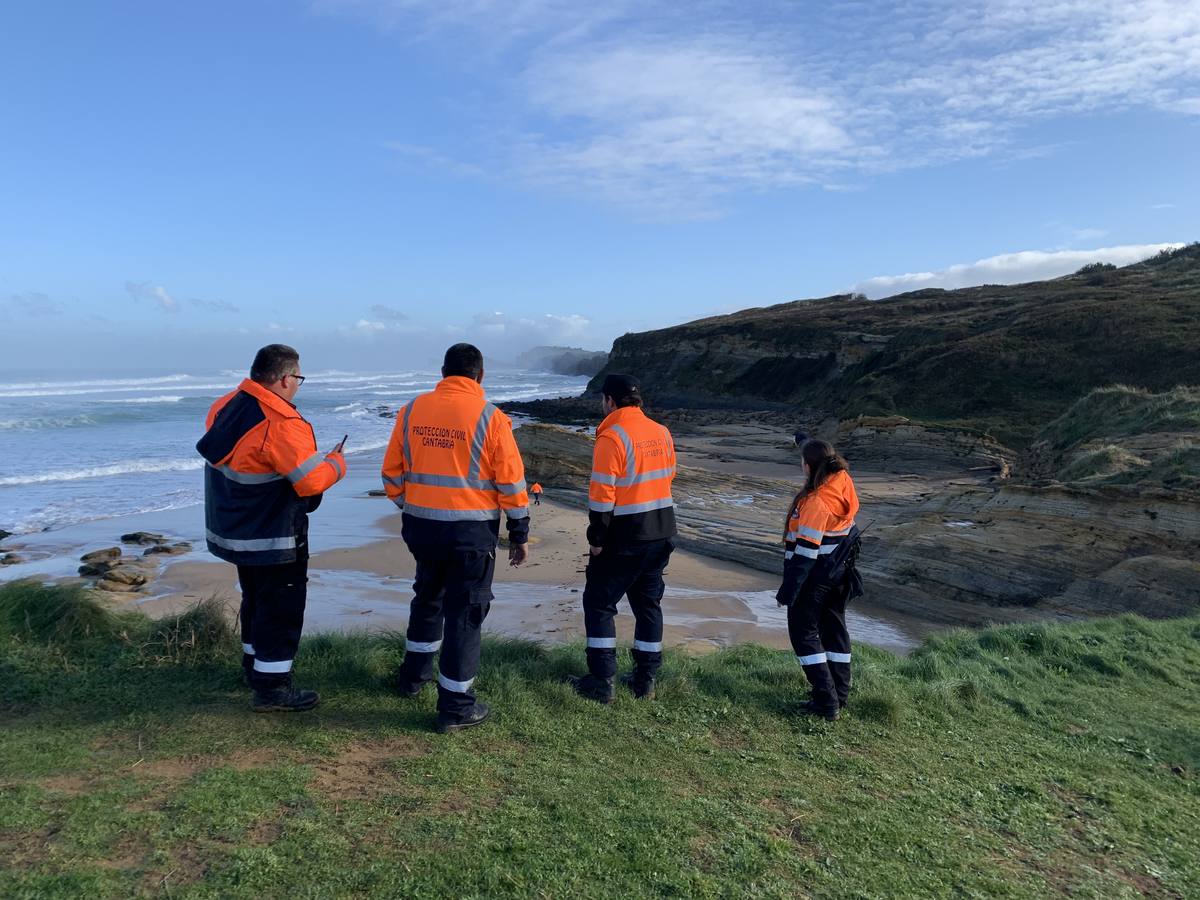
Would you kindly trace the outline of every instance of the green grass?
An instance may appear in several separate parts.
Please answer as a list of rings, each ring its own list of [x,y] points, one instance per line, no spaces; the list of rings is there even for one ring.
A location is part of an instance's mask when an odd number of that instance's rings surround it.
[[[404,646],[398,637],[322,636],[306,639],[300,654],[300,681],[323,692],[322,706],[303,715],[254,715],[237,680],[237,646],[193,640],[189,652],[163,652],[163,626],[126,617],[115,631],[94,627],[65,637],[6,628],[0,641],[0,896],[20,897],[165,895],[185,897],[453,896],[1095,896],[1194,896],[1200,893],[1200,768],[1199,618],[1157,622],[1127,617],[1069,626],[1038,625],[944,634],[905,659],[863,646],[855,649],[856,688],[849,713],[832,725],[794,714],[805,685],[793,656],[748,644],[696,659],[669,652],[656,702],[636,702],[625,692],[607,709],[575,697],[560,680],[582,667],[582,648],[489,640],[477,688],[497,711],[494,721],[462,735],[435,736],[433,692],[409,702],[388,694],[384,685]],[[41,604],[54,595],[19,586],[5,589],[10,612],[24,589]],[[91,603],[78,593],[65,606]]]
[[[1200,432],[1200,388],[1182,386],[1157,394],[1128,386],[1116,385],[1093,390],[1073,404],[1065,414],[1047,426],[1041,437],[1057,450],[1064,450],[1096,438],[1108,439],[1159,432]]]

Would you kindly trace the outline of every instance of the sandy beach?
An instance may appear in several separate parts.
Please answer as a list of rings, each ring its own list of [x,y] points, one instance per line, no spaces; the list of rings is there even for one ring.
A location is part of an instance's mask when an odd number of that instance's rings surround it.
[[[310,541],[312,549],[306,631],[402,631],[406,625],[415,564],[399,536],[401,514],[384,498],[369,494],[378,487],[379,454],[365,453],[351,457],[348,477],[331,491],[311,521]],[[98,521],[56,531],[10,538],[5,548],[16,550],[27,562],[4,569],[3,577],[72,578],[81,553],[118,545],[120,534],[141,529],[192,542],[193,552],[159,563],[157,575],[141,594],[109,595],[112,603],[156,616],[176,611],[207,597],[219,597],[234,615],[239,597],[234,566],[215,560],[204,551],[202,508],[187,508]],[[518,568],[508,567],[506,548],[499,548],[494,601],[484,630],[492,634],[559,642],[581,639],[583,632],[581,596],[584,585],[586,512],[547,499],[531,509],[531,551],[528,563]],[[700,653],[746,640],[783,648],[788,646],[785,611],[773,601],[779,579],[759,570],[677,548],[666,573],[665,641]],[[855,639],[900,652],[910,649],[929,627],[865,605],[850,611],[851,627]],[[632,641],[633,618],[624,603],[617,623],[620,640]]]

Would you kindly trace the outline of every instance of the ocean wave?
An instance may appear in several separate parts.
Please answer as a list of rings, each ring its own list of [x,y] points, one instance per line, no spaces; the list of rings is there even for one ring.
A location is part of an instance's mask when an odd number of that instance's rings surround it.
[[[0,390],[17,390],[51,388],[106,387],[129,385],[146,385],[175,383],[183,381],[196,376],[182,374],[139,379],[100,379],[73,381],[53,381],[0,383]]]
[[[174,384],[158,386],[150,385],[57,389],[18,390],[0,391],[0,398],[21,398],[88,395],[161,390],[215,390],[230,391],[234,386],[227,383],[220,384]]]
[[[34,417],[14,419],[0,419],[0,430],[33,431],[92,425],[98,424],[98,420],[91,415],[77,415],[64,417]]]
[[[184,397],[180,395],[165,395],[167,396],[147,397],[123,398],[102,399],[97,402],[110,403],[138,404],[157,403],[173,403],[182,401]]]
[[[115,505],[110,509],[99,509],[92,498],[59,500],[29,512],[7,525],[15,534],[27,534],[56,529],[93,521],[192,507],[203,504],[203,493],[194,489],[178,489],[157,494],[152,498],[123,498],[124,502]]]
[[[354,446],[352,440],[348,442],[349,446],[346,451],[345,455],[350,456],[383,448],[388,446],[390,440],[384,440],[368,443],[362,446]]]
[[[0,486],[10,486],[69,481],[117,476],[125,474],[179,472],[198,469],[204,465],[203,459],[177,459],[156,461],[133,461],[75,469],[60,470],[24,475],[0,477]]]

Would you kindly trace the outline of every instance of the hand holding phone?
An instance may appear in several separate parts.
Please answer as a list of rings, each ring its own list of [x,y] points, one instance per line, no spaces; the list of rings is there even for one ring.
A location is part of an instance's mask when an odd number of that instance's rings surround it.
[[[340,453],[344,452],[344,446],[348,438],[348,434],[345,434],[339,443],[334,447],[332,452],[336,452]]]

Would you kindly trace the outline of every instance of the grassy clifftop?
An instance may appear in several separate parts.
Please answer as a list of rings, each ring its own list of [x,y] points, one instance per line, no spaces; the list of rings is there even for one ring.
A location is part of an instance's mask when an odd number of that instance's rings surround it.
[[[393,637],[306,638],[300,654],[303,681],[323,691],[323,706],[306,715],[255,717],[236,682],[237,646],[211,608],[154,625],[138,615],[113,619],[81,595],[17,584],[0,589],[0,895],[17,897],[165,895],[178,896],[931,896],[1188,896],[1200,893],[1200,748],[1197,743],[1200,618],[1153,623],[1132,616],[1074,626],[1038,626],[955,633],[930,641],[908,659],[857,647],[851,713],[833,725],[795,715],[803,678],[790,654],[744,645],[698,659],[669,653],[658,701],[642,704],[624,694],[608,709],[574,697],[560,679],[581,666],[582,648],[488,641],[477,688],[498,710],[494,723],[451,738],[432,735],[433,697],[403,702],[382,687],[403,646]]]
[[[1094,390],[1071,406],[1065,414],[1047,425],[1027,455],[1039,471],[1031,473],[1060,481],[1095,485],[1133,485],[1200,494],[1200,388],[1178,387],[1160,394],[1120,385]]]
[[[651,398],[662,404],[783,404],[833,413],[844,419],[862,415],[901,415],[924,421],[958,423],[988,430],[1015,444],[1024,444],[1080,396],[1097,387],[1120,382],[1159,392],[1200,380],[1200,243],[1121,269],[1092,266],[1064,278],[1011,286],[985,286],[951,291],[925,290],[876,301],[844,296],[751,309],[651,332],[624,335],[615,342],[608,366],[592,383],[595,388],[607,370],[639,373]]]

